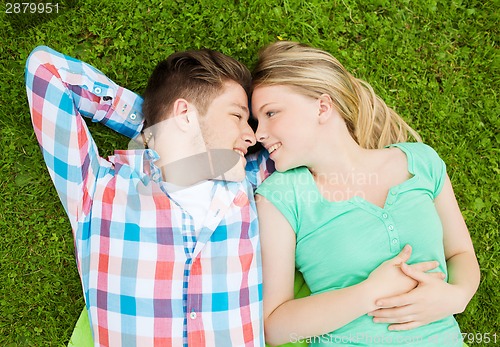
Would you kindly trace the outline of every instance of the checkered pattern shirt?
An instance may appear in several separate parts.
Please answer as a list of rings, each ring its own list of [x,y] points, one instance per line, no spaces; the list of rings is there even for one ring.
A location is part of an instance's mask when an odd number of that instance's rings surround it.
[[[138,136],[142,126],[141,97],[109,80],[104,74],[87,64],[44,47],[38,47],[29,56],[26,66],[26,86],[33,126],[49,172],[71,224],[75,243],[77,263],[96,346],[263,346],[262,305],[262,283],[258,226],[253,190],[268,174],[264,155],[248,159],[247,178],[244,182],[214,181],[213,198],[202,230],[196,238],[192,217],[161,187],[159,169],[152,163],[159,157],[153,150],[134,150],[118,151],[107,159],[101,157],[82,116],[103,124],[128,137]]]

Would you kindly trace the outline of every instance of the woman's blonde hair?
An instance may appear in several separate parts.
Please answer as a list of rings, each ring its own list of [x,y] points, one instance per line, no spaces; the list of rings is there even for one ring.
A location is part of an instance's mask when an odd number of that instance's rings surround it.
[[[354,77],[329,53],[300,43],[287,41],[279,41],[267,46],[259,52],[258,62],[253,72],[253,89],[263,86],[278,85],[289,86],[302,95],[317,98],[323,94],[329,95],[338,111],[344,119],[351,135],[360,146],[368,149],[381,148],[389,144],[407,141],[409,135],[418,141],[422,141],[420,137],[395,111],[388,107],[382,99],[375,94],[371,86],[366,82]]]

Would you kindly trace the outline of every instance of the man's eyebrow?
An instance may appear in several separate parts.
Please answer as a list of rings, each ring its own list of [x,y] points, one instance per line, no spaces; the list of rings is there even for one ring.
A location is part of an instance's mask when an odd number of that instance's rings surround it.
[[[234,106],[240,109],[248,114],[250,114],[248,107],[242,105],[237,103],[232,103],[232,106]]]

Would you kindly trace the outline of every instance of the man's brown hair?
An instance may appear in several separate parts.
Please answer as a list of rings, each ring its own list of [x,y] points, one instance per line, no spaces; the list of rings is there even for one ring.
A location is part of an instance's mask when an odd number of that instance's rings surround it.
[[[149,79],[144,95],[143,111],[145,121],[144,128],[151,126],[165,119],[172,108],[176,99],[183,98],[195,105],[201,115],[205,114],[213,99],[222,93],[225,81],[233,81],[242,86],[248,96],[251,84],[251,73],[245,65],[230,57],[218,52],[206,49],[200,49],[174,53],[165,60],[158,63]]]

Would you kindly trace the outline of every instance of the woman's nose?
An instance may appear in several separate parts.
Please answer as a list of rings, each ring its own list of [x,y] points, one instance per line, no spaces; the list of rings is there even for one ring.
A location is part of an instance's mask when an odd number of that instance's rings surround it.
[[[259,123],[259,124],[255,133],[257,141],[259,142],[263,142],[268,136],[263,126]]]

